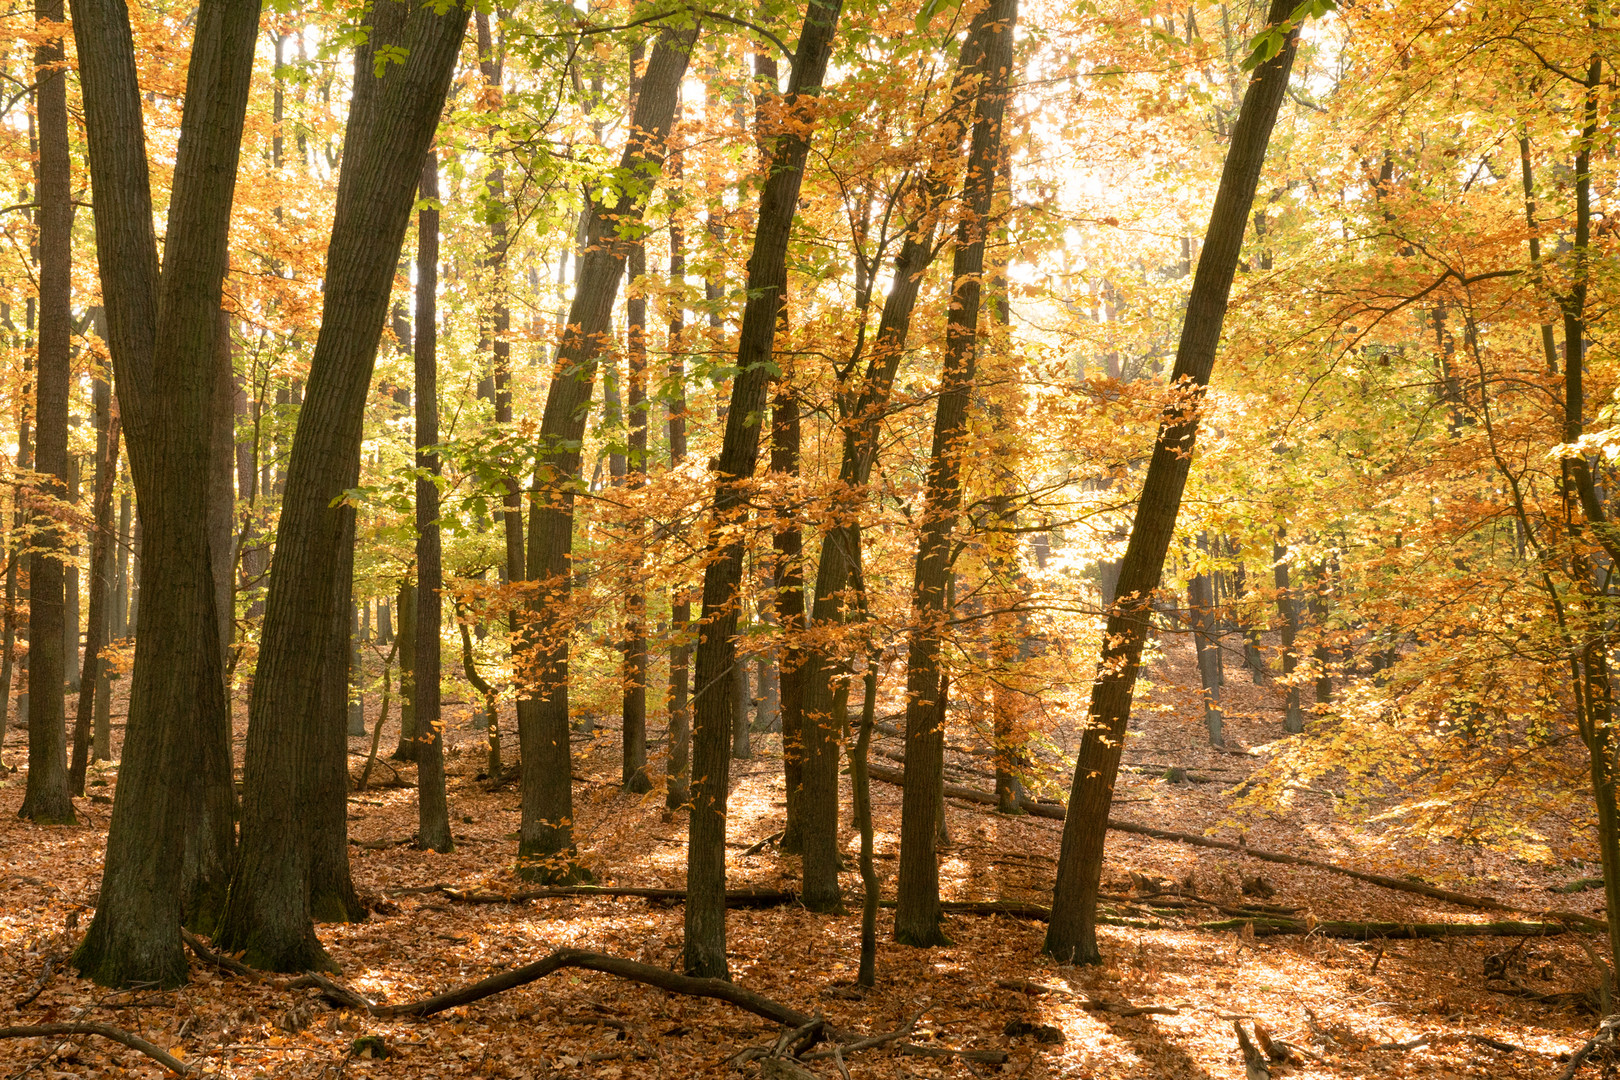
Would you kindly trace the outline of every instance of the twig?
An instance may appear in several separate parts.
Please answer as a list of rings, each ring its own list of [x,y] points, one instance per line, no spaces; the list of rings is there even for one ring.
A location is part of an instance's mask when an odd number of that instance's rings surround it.
[[[182,940],[200,960],[212,965],[258,982],[263,980],[264,974],[233,958],[216,952],[198,937],[182,927],[181,932]]]
[[[40,974],[27,995],[17,1001],[14,1007],[19,1011],[34,1002],[40,995],[49,983],[54,973],[55,966],[59,955],[53,954],[46,957]]]

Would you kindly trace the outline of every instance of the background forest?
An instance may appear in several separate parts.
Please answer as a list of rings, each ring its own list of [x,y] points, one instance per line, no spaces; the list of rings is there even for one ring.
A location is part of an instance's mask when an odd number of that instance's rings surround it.
[[[510,3],[37,2],[0,20],[0,805],[0,981],[9,997],[0,1060],[45,1075],[553,1075],[1550,1076],[1611,1067],[1620,1033],[1620,812],[1613,676],[1619,609],[1616,125],[1620,12],[1600,2],[1005,0]]]

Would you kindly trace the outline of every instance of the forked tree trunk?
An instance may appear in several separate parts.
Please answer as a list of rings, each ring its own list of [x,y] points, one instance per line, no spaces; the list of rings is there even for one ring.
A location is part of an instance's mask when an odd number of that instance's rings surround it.
[[[161,286],[133,41],[126,11],[118,0],[79,0],[73,13],[89,151],[100,275],[121,416],[140,508],[138,574],[146,577],[136,609],[136,653],[122,757],[96,915],[72,962],[87,977],[108,985],[177,985],[187,978],[179,924],[209,926],[215,919],[233,849],[234,790],[231,774],[229,705],[223,682],[206,524],[210,402],[215,382],[217,328],[233,194],[257,35],[258,4],[204,0],[197,13],[165,239]]]
[[[1132,696],[1165,556],[1173,533],[1194,447],[1199,409],[1212,370],[1248,216],[1296,50],[1298,29],[1290,26],[1278,54],[1258,66],[1245,94],[1235,125],[1189,299],[1170,385],[1173,397],[1164,410],[1121,570],[1119,595],[1109,612],[1101,660],[1069,798],[1051,917],[1042,951],[1066,963],[1100,963],[1095,932],[1097,899],[1108,813],[1128,725]],[[1296,0],[1273,0],[1266,20],[1273,27],[1289,19]]]
[[[809,148],[809,124],[776,135],[771,170],[761,193],[734,379],[721,451],[715,462],[710,541],[703,586],[700,639],[697,647],[692,802],[689,830],[688,901],[685,910],[684,966],[690,975],[726,978],[725,875],[724,839],[730,767],[731,705],[730,672],[737,659],[737,631],[744,552],[743,537],[721,528],[744,520],[760,442],[759,424],[766,402],[779,309],[786,287],[786,254]],[[803,112],[822,87],[842,0],[811,0],[801,30],[784,107],[788,116]],[[838,898],[835,876],[831,896]]]
[[[528,579],[537,585],[532,608],[526,612],[518,667],[526,669],[528,690],[517,702],[522,764],[522,812],[518,857],[522,877],[553,883],[578,880],[584,873],[574,854],[568,688],[574,485],[579,474],[580,450],[599,357],[609,342],[613,309],[628,250],[619,237],[621,220],[634,228],[644,211],[648,190],[622,193],[615,207],[591,203],[577,286],[555,362],[540,430],[540,455],[527,541]],[[619,175],[631,177],[657,175],[697,28],[661,32],[645,73]]]
[[[39,305],[37,351],[35,469],[40,478],[38,497],[56,500],[66,496],[68,399],[71,376],[71,255],[72,203],[64,49],[60,37],[51,37],[36,46],[38,145],[35,175],[39,235],[37,244]],[[41,823],[74,823],[76,819],[69,786],[64,703],[64,538],[53,515],[35,512],[30,582],[28,695],[28,777],[19,816]],[[51,31],[43,23],[63,23],[63,0],[35,0],[36,30]]]
[[[335,505],[358,473],[360,445],[374,362],[424,156],[435,132],[468,20],[468,7],[407,6],[394,0],[381,0],[369,9],[369,36],[356,52],[355,79],[327,267],[323,319],[311,361],[308,392],[293,440],[266,604],[258,671],[251,698],[240,856],[218,944],[264,970],[294,971],[331,966],[314,932],[311,916],[333,902],[346,907],[345,863],[331,844],[345,828],[341,785],[347,781],[342,693],[354,508]],[[405,55],[378,75],[373,60],[384,47]]]
[[[418,196],[425,201],[419,215],[414,358],[415,384],[415,435],[417,472],[415,502],[418,591],[414,642],[419,816],[418,847],[445,853],[453,849],[445,784],[441,707],[442,576],[439,495],[436,480],[440,473],[439,453],[430,449],[438,444],[436,291],[438,282],[439,210],[438,154],[433,148],[425,155]]]
[[[982,79],[976,104],[962,196],[963,214],[955,238],[952,293],[947,315],[946,340],[913,581],[907,672],[905,745],[907,781],[902,805],[901,850],[894,936],[901,943],[924,947],[948,943],[942,929],[936,846],[943,823],[944,683],[941,646],[948,617],[947,592],[952,574],[951,539],[961,504],[961,466],[958,456],[975,378],[985,245],[997,179],[1005,104],[1013,59],[1013,34],[1018,0],[992,0],[983,11]]]
[[[951,89],[950,107],[938,129],[940,144],[920,185],[920,210],[905,234],[857,399],[839,402],[845,427],[839,477],[840,487],[851,495],[847,503],[833,507],[823,531],[810,623],[814,628],[842,622],[851,606],[847,598],[857,548],[856,527],[851,522],[865,501],[864,491],[876,459],[878,435],[905,346],[921,279],[938,251],[933,241],[938,214],[948,197],[966,121],[965,112],[980,73],[986,15],[982,10],[967,31]],[[813,909],[834,910],[841,902],[837,878],[841,863],[837,842],[838,796],[838,736],[843,724],[831,701],[844,667],[826,648],[807,645],[802,678],[802,788],[799,809],[803,859],[803,902]]]

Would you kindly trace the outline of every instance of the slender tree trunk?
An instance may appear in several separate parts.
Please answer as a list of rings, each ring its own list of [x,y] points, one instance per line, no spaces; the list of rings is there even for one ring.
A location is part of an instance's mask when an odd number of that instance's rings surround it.
[[[691,719],[689,697],[689,662],[691,649],[689,639],[690,603],[686,589],[678,584],[672,588],[669,669],[668,733],[670,747],[666,779],[666,807],[674,811],[686,806],[690,797],[689,782]],[[672,209],[670,225],[670,285],[675,294],[669,314],[668,346],[669,358],[667,371],[670,396],[667,406],[667,432],[671,471],[679,470],[687,455],[685,370],[683,353],[685,326],[684,291],[686,273],[684,235]],[[672,148],[667,166],[672,189],[679,189],[682,159],[679,149]]]
[[[857,545],[855,519],[866,498],[864,491],[876,458],[879,431],[902,356],[922,276],[937,254],[933,239],[939,211],[948,196],[956,158],[967,123],[965,112],[981,75],[986,11],[980,10],[964,39],[945,122],[940,127],[941,146],[921,184],[920,212],[906,231],[857,399],[839,402],[844,431],[839,481],[848,498],[829,508],[819,558],[810,626],[828,626],[844,620]],[[802,680],[801,740],[803,745],[802,786],[800,802],[803,872],[802,902],[814,910],[835,910],[841,903],[837,877],[841,863],[837,842],[838,796],[838,735],[845,721],[833,708],[832,695],[846,669],[838,657],[813,641],[806,649]]]
[[[408,578],[401,583],[398,595],[399,623],[397,634],[400,645],[398,656],[401,671],[400,680],[401,717],[398,745],[391,756],[393,760],[415,761],[417,746],[415,738],[415,686],[414,673],[416,630],[417,591],[414,579]]]
[[[1284,533],[1279,529],[1277,542],[1274,546],[1274,576],[1280,620],[1281,656],[1283,680],[1286,690],[1284,728],[1286,732],[1296,734],[1304,731],[1304,724],[1300,687],[1293,679],[1298,663],[1298,655],[1295,648],[1299,632],[1300,620],[1297,600],[1291,592],[1288,549],[1283,545]]]
[[[1176,360],[1170,380],[1173,397],[1164,410],[1121,570],[1119,594],[1109,613],[1103,651],[1069,799],[1052,912],[1043,951],[1062,962],[1099,963],[1095,932],[1096,907],[1108,813],[1128,725],[1132,695],[1151,615],[1151,604],[1174,528],[1194,448],[1199,407],[1212,370],[1247,219],[1296,50],[1296,30],[1290,29],[1278,54],[1257,67],[1247,89],[1235,125],[1189,299]],[[1290,18],[1295,0],[1273,0],[1266,21],[1274,26]]]
[[[215,381],[211,401],[208,489],[208,528],[218,643],[223,671],[230,669],[229,658],[234,628],[235,596],[234,582],[235,492],[233,477],[235,450],[234,405],[234,361],[230,316],[222,306],[218,314],[215,343]]]
[[[94,383],[98,430],[96,485],[93,504],[94,527],[90,565],[91,571],[88,622],[79,699],[77,705],[70,782],[73,793],[82,796],[91,748],[92,723],[100,719],[95,715],[102,699],[99,691],[105,682],[105,661],[102,656],[108,619],[108,595],[110,591],[113,480],[116,473],[119,435],[118,422],[110,411],[110,390],[104,380]],[[102,742],[102,734],[97,723],[96,742]]]
[[[1220,701],[1220,641],[1213,584],[1215,576],[1211,571],[1194,575],[1188,585],[1189,620],[1192,627],[1201,686],[1206,728],[1211,747],[1223,746],[1223,716]],[[1208,534],[1200,533],[1198,543],[1199,551],[1208,552]]]
[[[78,694],[81,686],[81,674],[79,669],[81,636],[80,627],[81,613],[80,608],[80,563],[82,551],[75,531],[70,531],[71,543],[67,544],[63,561],[62,660],[66,694]],[[82,463],[79,455],[70,452],[66,458],[65,500],[68,506],[78,511],[82,501]],[[70,415],[68,430],[78,426],[78,420]]]
[[[133,546],[133,502],[127,490],[119,493],[118,532],[115,561],[113,627],[112,636],[117,639],[128,638],[133,624],[130,616],[131,582],[130,565]]]
[[[773,389],[770,469],[784,494],[775,507],[776,523],[773,532],[775,600],[782,641],[780,653],[780,709],[786,801],[786,819],[780,847],[784,852],[802,851],[802,814],[799,808],[802,784],[803,679],[804,675],[801,640],[805,625],[803,545],[797,487],[800,473],[801,417],[792,358],[785,355]],[[778,333],[786,332],[786,305],[784,301]]]
[[[779,308],[786,286],[786,254],[809,148],[809,123],[778,134],[771,157],[772,167],[762,191],[731,398],[721,452],[714,466],[714,491],[696,667],[692,808],[689,830],[688,901],[685,910],[684,964],[688,974],[726,978],[724,837],[730,766],[731,707],[728,677],[737,658],[736,632],[744,551],[742,536],[726,530],[744,519],[760,441],[759,419],[764,410]],[[800,35],[784,109],[788,116],[803,114],[822,85],[842,0],[811,0]],[[837,902],[836,875],[831,900]]]
[[[438,155],[436,149],[428,149],[420,178],[419,247],[417,270],[414,363],[415,372],[416,512],[418,589],[414,649],[419,818],[418,847],[446,853],[453,849],[445,785],[441,706],[442,570],[437,479],[441,472],[439,454],[433,449],[438,443],[436,292],[438,283],[439,213]]]
[[[585,872],[574,857],[568,687],[574,484],[579,473],[580,449],[599,356],[609,341],[612,313],[627,253],[620,236],[620,222],[634,228],[644,212],[646,190],[623,195],[615,208],[592,202],[577,286],[555,361],[540,433],[541,458],[530,517],[527,547],[528,579],[537,584],[520,643],[528,690],[517,700],[522,763],[522,817],[519,846],[519,870],[526,878],[553,882],[579,879]],[[632,135],[621,158],[620,176],[649,176],[660,166],[697,27],[661,33],[651,57],[635,107]]]
[[[326,273],[324,316],[311,361],[308,390],[290,455],[250,709],[240,856],[218,942],[255,966],[279,972],[331,967],[310,921],[329,904],[347,907],[346,863],[329,844],[346,829],[341,783],[347,781],[342,707],[344,636],[348,613],[354,510],[335,504],[357,477],[364,418],[373,367],[424,157],[435,133],[469,16],[468,7],[434,8],[381,0],[369,9],[367,42],[356,50],[355,77]],[[385,47],[405,57],[379,71],[374,60]]]
[[[946,595],[951,575],[951,539],[961,503],[960,444],[966,432],[968,406],[975,381],[985,244],[997,177],[1004,110],[1013,59],[1013,29],[1017,14],[1017,0],[992,0],[986,8],[982,66],[985,75],[976,105],[963,194],[963,215],[955,237],[952,293],[947,316],[946,340],[914,573],[908,653],[905,742],[906,770],[901,829],[901,852],[894,936],[901,943],[925,947],[948,943],[942,929],[936,846],[942,826],[944,719],[942,644],[949,612]]]
[[[647,773],[646,706],[647,656],[645,576],[644,560],[645,528],[634,508],[627,523],[629,562],[626,575],[625,618],[622,671],[622,785],[627,792],[642,793],[652,789]],[[627,399],[629,430],[627,487],[631,492],[645,486],[648,436],[646,350],[645,247],[639,236],[631,241],[628,259],[630,283],[627,294]]]
[[[231,769],[229,704],[223,681],[206,522],[210,403],[215,383],[217,330],[233,194],[256,41],[259,5],[205,0],[197,12],[165,238],[161,283],[132,36],[126,12],[117,0],[79,0],[73,12],[92,180],[98,261],[121,416],[140,508],[138,574],[147,576],[136,609],[136,652],[122,755],[96,915],[72,961],[82,974],[106,985],[177,985],[187,977],[179,930],[182,919],[197,927],[212,927],[233,853],[235,797]]]
[[[68,398],[71,375],[71,255],[72,203],[63,43],[53,36],[36,47],[38,138],[35,184],[38,213],[39,314],[37,347],[35,468],[41,479],[39,497],[60,499],[66,495]],[[29,770],[20,816],[41,823],[72,823],[76,820],[68,781],[64,703],[64,537],[51,515],[36,511],[30,579],[28,756]],[[62,0],[35,0],[36,30],[59,34],[64,16]]]
[[[881,650],[873,649],[868,652],[862,707],[855,744],[850,756],[852,789],[855,822],[861,838],[860,867],[863,889],[861,940],[857,985],[871,989],[875,984],[876,918],[880,897],[880,884],[874,861],[874,829],[868,768],[871,739],[875,725],[875,715]]]

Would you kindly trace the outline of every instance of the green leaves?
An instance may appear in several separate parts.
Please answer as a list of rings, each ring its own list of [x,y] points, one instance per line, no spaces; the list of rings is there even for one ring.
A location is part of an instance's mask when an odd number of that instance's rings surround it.
[[[1297,31],[1307,18],[1319,18],[1336,9],[1336,0],[1303,0],[1284,22],[1268,28],[1252,40],[1250,53],[1240,66],[1243,71],[1251,71],[1274,58],[1281,52],[1290,35]]]

